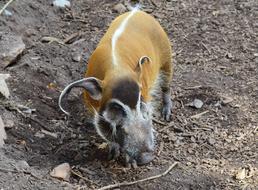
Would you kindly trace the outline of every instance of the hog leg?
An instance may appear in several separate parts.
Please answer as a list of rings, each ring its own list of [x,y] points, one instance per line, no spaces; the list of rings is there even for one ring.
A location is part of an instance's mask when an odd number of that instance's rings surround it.
[[[162,116],[166,121],[170,121],[171,117],[172,106],[171,93],[170,85],[172,80],[173,70],[172,64],[171,61],[167,61],[163,66],[161,69],[161,82],[162,98],[163,103],[162,112]]]

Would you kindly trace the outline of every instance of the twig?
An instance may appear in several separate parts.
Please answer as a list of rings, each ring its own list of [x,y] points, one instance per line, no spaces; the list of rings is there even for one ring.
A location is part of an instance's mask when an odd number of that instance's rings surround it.
[[[74,33],[69,36],[62,41],[66,44],[70,44],[74,42],[75,40],[81,36],[81,33],[79,32],[75,32],[77,33]]]
[[[199,130],[204,130],[208,131],[215,130],[213,128],[208,126],[209,125],[203,124],[202,124],[196,121],[192,121],[192,123],[198,126],[198,128],[194,128],[192,129]]]
[[[15,0],[9,0],[2,8],[0,11],[0,16],[4,10],[9,6],[9,4],[13,2]]]
[[[48,36],[43,37],[41,38],[41,42],[45,43],[44,42],[51,44],[53,42],[57,42],[59,44],[66,46],[66,44],[60,39],[54,37]]]
[[[41,121],[29,115],[24,114],[19,108],[19,104],[18,106],[15,102],[8,101],[4,101],[0,99],[0,105],[4,106],[7,109],[12,111],[16,111],[18,113],[26,119],[28,118],[29,119],[32,121],[36,122],[39,125],[44,129],[48,131],[52,131],[44,125]]]
[[[190,90],[197,89],[202,87],[202,85],[199,85],[190,87],[183,88],[186,90]]]
[[[191,137],[196,135],[196,133],[182,133],[181,136],[184,137]]]
[[[157,175],[142,179],[136,181],[128,182],[117,183],[115,184],[105,186],[98,189],[96,190],[103,190],[112,189],[117,187],[128,186],[142,182],[155,179],[162,177],[168,174],[178,163],[179,162],[174,162],[165,172]],[[82,186],[83,187],[79,187],[79,189],[86,188]]]
[[[83,176],[72,170],[71,169],[71,173],[75,175],[88,182],[97,186],[99,185],[94,182],[88,179]]]
[[[155,122],[157,124],[164,125],[162,126],[166,126],[168,125],[164,122],[158,120],[154,118],[152,118],[153,122]]]
[[[201,41],[202,46],[207,50],[210,55],[211,53],[208,47],[202,42]]]
[[[199,113],[190,117],[192,119],[198,119],[199,118],[203,115],[209,112],[209,110],[206,110],[206,111]]]
[[[160,145],[160,147],[157,155],[160,156],[160,155],[164,148],[164,142],[162,141]]]
[[[30,175],[35,178],[43,181],[45,180],[35,175],[31,172],[29,171],[15,170],[10,169],[0,168],[0,171],[7,172],[17,173],[21,173]]]

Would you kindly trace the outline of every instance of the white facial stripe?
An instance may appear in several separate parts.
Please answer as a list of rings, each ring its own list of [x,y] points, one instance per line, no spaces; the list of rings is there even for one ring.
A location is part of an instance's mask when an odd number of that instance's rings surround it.
[[[139,7],[135,7],[130,13],[122,22],[118,28],[114,33],[112,39],[112,55],[113,63],[114,65],[118,65],[117,58],[115,50],[116,46],[116,43],[118,39],[121,35],[125,29],[126,26],[129,20],[139,9]]]
[[[141,92],[139,92],[139,95],[136,107],[137,114],[138,112],[140,116],[141,114]]]

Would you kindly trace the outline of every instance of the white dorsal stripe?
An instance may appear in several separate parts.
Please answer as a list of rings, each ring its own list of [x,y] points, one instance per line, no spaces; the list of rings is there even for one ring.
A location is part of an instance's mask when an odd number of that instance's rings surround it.
[[[114,33],[112,39],[112,57],[113,63],[114,65],[118,65],[116,51],[115,52],[116,47],[116,43],[118,39],[121,35],[125,29],[126,25],[127,24],[129,19],[139,10],[139,6],[135,6],[137,7],[133,8],[129,15],[125,18],[117,29]]]

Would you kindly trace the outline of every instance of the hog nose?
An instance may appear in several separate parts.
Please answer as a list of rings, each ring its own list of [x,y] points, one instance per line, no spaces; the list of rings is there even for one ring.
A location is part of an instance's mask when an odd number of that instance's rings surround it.
[[[150,162],[154,159],[154,156],[152,152],[143,152],[145,153],[141,153],[136,160],[137,161],[137,165],[144,165]]]

